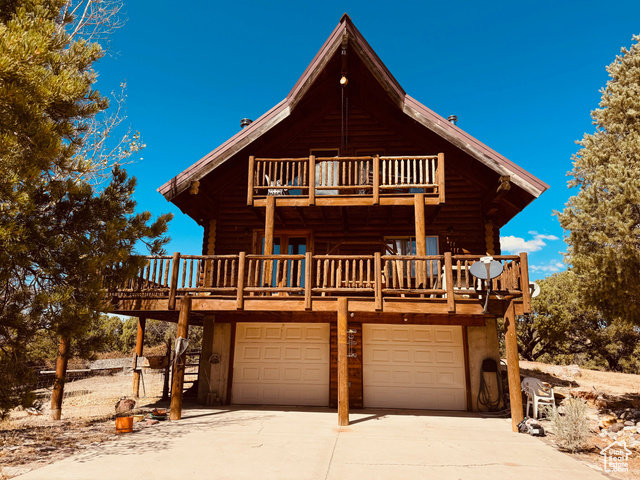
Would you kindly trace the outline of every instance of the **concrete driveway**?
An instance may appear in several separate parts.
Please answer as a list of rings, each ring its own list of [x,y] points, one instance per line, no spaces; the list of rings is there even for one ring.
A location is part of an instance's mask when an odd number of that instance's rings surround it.
[[[328,409],[311,409],[297,410],[253,408],[212,409],[196,407],[185,409],[182,421],[161,423],[120,437],[116,440],[15,478],[22,480],[44,479],[77,480],[128,478],[161,480],[183,478],[200,479],[341,479],[491,479],[516,478],[520,480],[553,478],[589,480],[606,478],[598,471],[555,450],[536,438],[511,432],[510,419],[487,419],[464,413],[399,411],[389,410],[352,412],[350,427],[337,427],[337,413]]]

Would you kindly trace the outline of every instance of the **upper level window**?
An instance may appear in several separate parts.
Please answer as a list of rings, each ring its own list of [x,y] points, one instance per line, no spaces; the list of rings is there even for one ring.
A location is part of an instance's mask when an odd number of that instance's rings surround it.
[[[405,236],[401,237],[385,237],[385,241],[389,249],[397,255],[408,255],[415,256],[417,252],[416,240],[415,236]],[[438,236],[426,236],[426,256],[438,255]],[[438,275],[437,266],[437,262],[432,262],[433,275]],[[415,265],[412,261],[411,275],[415,277]]]
[[[401,237],[385,237],[385,241],[390,249],[399,255],[416,255],[417,249],[415,236],[405,236]],[[425,238],[426,242],[426,255],[438,255],[438,236],[428,236]]]

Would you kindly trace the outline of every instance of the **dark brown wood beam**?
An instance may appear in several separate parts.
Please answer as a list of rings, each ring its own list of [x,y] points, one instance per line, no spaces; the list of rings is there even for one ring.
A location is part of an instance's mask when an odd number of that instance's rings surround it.
[[[139,398],[139,391],[141,372],[138,365],[138,359],[142,356],[143,352],[143,347],[146,319],[145,317],[139,317],[138,321],[136,342],[135,353],[133,359],[133,395],[135,398]]]
[[[301,222],[304,227],[307,228],[307,224],[304,217],[303,210],[301,207],[295,207],[296,211],[297,212]]]
[[[186,351],[174,360],[173,370],[170,409],[170,420],[180,420],[182,412],[182,400],[183,394]],[[192,297],[188,295],[181,300],[177,332],[176,334],[177,338],[188,338],[189,317],[191,311]]]
[[[512,429],[514,432],[518,432],[518,425],[523,419],[523,410],[520,377],[519,360],[517,342],[516,324],[515,326],[516,317],[515,304],[510,301],[504,315],[505,331],[505,342],[507,361],[508,382],[509,388],[511,409]]]
[[[349,397],[348,374],[348,359],[347,355],[348,351],[347,338],[348,310],[348,299],[345,297],[338,298],[337,317],[338,365],[338,420],[339,426],[349,426]]]

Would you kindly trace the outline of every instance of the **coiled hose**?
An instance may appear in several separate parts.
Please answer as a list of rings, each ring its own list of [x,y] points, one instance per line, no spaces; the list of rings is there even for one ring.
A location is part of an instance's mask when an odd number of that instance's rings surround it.
[[[480,386],[477,399],[477,407],[479,411],[485,411],[494,412],[498,411],[503,395],[502,379],[495,360],[491,358],[488,358],[483,361],[482,365],[480,382]],[[498,392],[497,398],[494,400],[491,399],[491,395],[485,379],[485,373],[495,373]]]

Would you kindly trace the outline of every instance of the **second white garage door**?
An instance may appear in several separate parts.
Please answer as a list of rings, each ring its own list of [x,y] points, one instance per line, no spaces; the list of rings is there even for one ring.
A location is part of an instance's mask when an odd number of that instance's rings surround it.
[[[363,382],[365,407],[453,410],[466,410],[464,354],[462,331],[460,326],[402,325],[390,325],[364,324],[363,329]]]
[[[298,405],[327,406],[329,401],[329,363],[330,355],[329,344],[330,330],[328,324],[282,323],[237,323],[232,384],[232,404]]]

